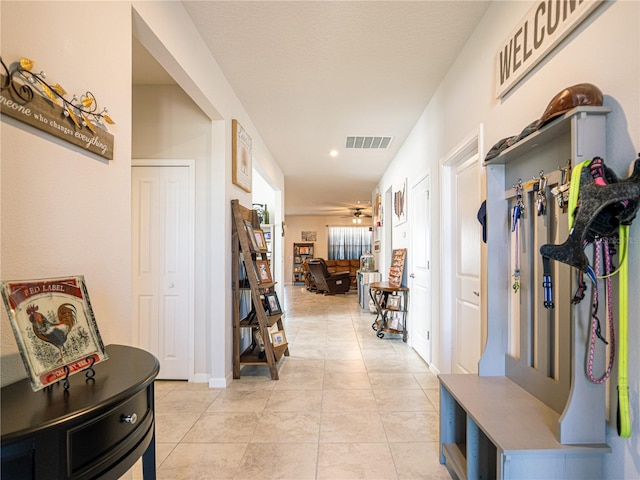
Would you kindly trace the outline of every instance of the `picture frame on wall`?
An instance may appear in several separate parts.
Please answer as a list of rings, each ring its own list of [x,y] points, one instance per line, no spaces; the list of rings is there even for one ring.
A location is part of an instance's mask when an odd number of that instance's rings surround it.
[[[1,282],[1,291],[15,338],[33,390],[38,391],[71,375],[84,370],[98,363],[108,359],[96,322],[89,298],[84,276],[67,277],[12,281]]]
[[[398,185],[393,188],[393,226],[401,225],[407,221],[407,180],[406,178]]]
[[[256,260],[255,263],[258,276],[260,283],[271,283],[273,282],[269,265],[268,261],[264,260]]]
[[[232,182],[247,192],[251,193],[252,177],[252,139],[236,119],[232,119]]]

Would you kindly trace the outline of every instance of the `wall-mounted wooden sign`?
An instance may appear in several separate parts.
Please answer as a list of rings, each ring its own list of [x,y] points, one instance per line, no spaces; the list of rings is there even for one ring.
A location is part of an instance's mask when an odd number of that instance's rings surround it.
[[[26,102],[17,96],[11,88],[2,88],[0,99],[0,111],[2,115],[6,115],[93,153],[109,160],[113,159],[114,136],[99,127],[94,127],[95,133],[87,127],[78,128],[71,118],[64,115],[65,109],[39,94],[35,93],[30,101]],[[2,86],[7,83],[6,77],[2,75]]]
[[[5,73],[0,76],[0,113],[8,116],[109,160],[113,160],[113,136],[106,131],[106,124],[115,124],[107,113],[107,108],[99,112],[95,96],[89,91],[79,97],[74,95],[70,101],[64,96],[68,94],[59,83],[53,84],[49,83],[44,72],[34,73],[33,69],[35,62],[29,58],[23,57],[8,68],[0,55],[0,64]]]
[[[495,57],[496,98],[502,97],[539,63],[565,38],[601,4],[603,0],[566,0],[562,1],[538,0],[532,7],[500,47]]]

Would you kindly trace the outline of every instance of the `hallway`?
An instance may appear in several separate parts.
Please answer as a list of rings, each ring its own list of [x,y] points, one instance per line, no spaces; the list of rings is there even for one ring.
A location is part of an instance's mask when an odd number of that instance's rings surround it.
[[[227,389],[210,389],[204,384],[156,381],[156,431],[157,473],[159,479],[293,479],[450,479],[446,469],[438,463],[438,382],[422,359],[398,337],[378,339],[370,326],[376,316],[360,311],[355,290],[346,295],[324,296],[310,293],[301,287],[285,287],[285,311],[284,324],[291,355],[281,362],[279,381],[271,381],[266,367],[244,367],[240,380],[234,380]],[[134,478],[142,478],[139,467],[134,473]]]

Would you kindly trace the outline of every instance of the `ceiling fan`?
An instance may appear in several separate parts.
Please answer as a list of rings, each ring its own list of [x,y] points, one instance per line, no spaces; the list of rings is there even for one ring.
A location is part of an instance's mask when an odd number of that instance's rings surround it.
[[[360,207],[351,208],[351,210],[355,210],[354,211],[352,215],[352,222],[355,224],[361,224],[362,222],[362,218],[371,218],[371,215],[363,212],[364,209]]]

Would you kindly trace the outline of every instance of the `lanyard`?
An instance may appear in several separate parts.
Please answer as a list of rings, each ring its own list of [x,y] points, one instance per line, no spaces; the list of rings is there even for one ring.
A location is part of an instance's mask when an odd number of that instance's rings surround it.
[[[594,265],[595,269],[596,281],[593,286],[593,308],[591,322],[591,330],[589,350],[587,364],[587,376],[592,383],[599,384],[603,383],[610,377],[615,357],[615,333],[611,289],[611,257],[609,247],[609,243],[607,239],[597,238],[594,245],[595,254]],[[601,328],[600,321],[598,317],[598,287],[597,280],[600,268],[601,260],[601,251],[603,251],[605,259],[604,280],[606,288],[605,297],[606,308],[610,334],[610,348],[609,363],[606,372],[599,378],[595,378],[593,371],[596,337],[600,339],[606,344],[608,343],[601,334]]]
[[[514,282],[512,286],[514,293],[518,293],[520,286],[520,268],[519,253],[520,249],[519,236],[520,223],[519,220],[524,214],[523,187],[521,178],[519,179],[517,184],[513,185],[516,195],[516,203],[513,209],[512,218],[512,232],[515,232],[515,251],[514,272],[513,276]]]

